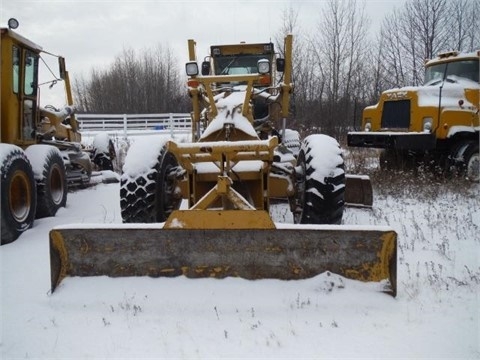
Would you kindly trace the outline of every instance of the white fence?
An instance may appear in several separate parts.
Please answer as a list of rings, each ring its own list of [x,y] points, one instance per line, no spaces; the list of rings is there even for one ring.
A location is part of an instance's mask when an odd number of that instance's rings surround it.
[[[186,134],[191,132],[191,121],[190,114],[186,113],[169,113],[165,114],[120,114],[116,115],[108,114],[77,114],[76,118],[79,123],[81,133],[85,136],[90,136],[99,132],[107,132],[112,135],[122,135],[126,137],[133,135],[147,135],[155,133],[170,133],[171,135],[182,133]]]

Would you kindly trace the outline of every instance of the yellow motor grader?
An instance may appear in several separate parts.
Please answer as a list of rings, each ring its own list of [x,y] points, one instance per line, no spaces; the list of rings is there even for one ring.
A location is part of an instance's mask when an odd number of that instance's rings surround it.
[[[292,91],[292,35],[285,37],[284,58],[277,57],[273,43],[220,45],[211,47],[210,55],[198,66],[195,41],[189,39],[189,61],[186,65],[189,94],[192,100],[192,142],[179,142],[168,139],[154,138],[133,144],[126,157],[120,186],[121,210],[124,224],[116,226],[69,225],[56,228],[50,232],[52,292],[66,276],[159,276],[216,277],[238,276],[248,279],[274,278],[283,279],[299,279],[311,277],[329,271],[354,279],[384,283],[386,292],[396,294],[396,233],[387,227],[340,226],[346,199],[346,181],[342,152],[336,140],[321,134],[311,135],[300,141],[297,131],[284,129],[289,113],[289,101]],[[270,202],[288,201],[294,224],[281,224],[273,221],[270,212]],[[353,177],[354,187],[361,191],[365,179]],[[279,132],[274,125],[279,121],[282,125]]]

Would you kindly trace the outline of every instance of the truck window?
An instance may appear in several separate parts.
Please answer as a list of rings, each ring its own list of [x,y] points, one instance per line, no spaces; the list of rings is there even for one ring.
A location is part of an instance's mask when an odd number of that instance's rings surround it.
[[[452,76],[464,78],[479,83],[479,60],[463,60],[463,61],[459,61],[437,64],[429,66],[426,70],[425,76],[425,80],[424,84],[427,85],[435,83],[436,81],[440,81],[447,77]]]
[[[12,53],[12,65],[13,69],[12,73],[13,75],[12,84],[13,92],[17,94],[18,94],[19,90],[20,76],[19,65],[20,67],[20,50],[17,46],[13,46]]]

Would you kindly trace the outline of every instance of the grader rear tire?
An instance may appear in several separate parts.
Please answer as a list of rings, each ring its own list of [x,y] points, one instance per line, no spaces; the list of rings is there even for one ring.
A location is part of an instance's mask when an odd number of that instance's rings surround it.
[[[294,214],[294,219],[295,223],[307,224],[340,224],[342,219],[344,210],[345,180],[344,164],[338,144],[333,138],[323,135],[311,135],[305,139],[300,150],[297,161],[297,169],[299,169],[299,174],[296,185],[297,189],[296,210]],[[321,159],[332,155],[336,159]]]
[[[35,217],[37,199],[36,196],[34,175],[30,164],[24,152],[20,149],[12,146],[12,150],[6,155],[1,167],[1,245],[7,244],[14,241],[26,230],[32,227]]]
[[[156,164],[145,174],[139,174],[135,179],[124,175],[121,179],[120,200],[122,218],[124,223],[146,223],[165,222],[172,211],[180,207],[181,200],[176,193],[176,184],[174,170],[178,165],[174,154],[167,152],[164,147],[160,152]]]
[[[68,189],[65,165],[61,156],[57,149],[52,147],[44,159],[42,168],[43,170],[41,180],[37,181],[37,207],[36,218],[41,218],[55,216],[59,208],[65,207],[67,199],[67,193]],[[44,147],[46,145],[33,145],[36,146],[40,146]]]

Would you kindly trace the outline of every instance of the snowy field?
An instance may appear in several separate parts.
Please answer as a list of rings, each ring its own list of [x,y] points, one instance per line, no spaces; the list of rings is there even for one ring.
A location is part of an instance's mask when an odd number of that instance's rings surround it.
[[[479,186],[461,181],[436,184],[418,179],[406,183],[399,182],[385,186],[374,181],[374,209],[347,208],[344,217],[344,224],[389,225],[398,232],[398,294],[396,298],[377,292],[372,285],[349,280],[326,273],[311,279],[298,281],[225,279],[149,278],[66,278],[54,294],[50,294],[50,276],[48,231],[56,225],[75,223],[121,223],[119,200],[119,184],[99,184],[94,187],[69,193],[66,208],[61,208],[56,217],[37,220],[34,227],[26,232],[16,242],[0,247],[1,275],[1,359],[32,358],[64,359],[69,358],[147,358],[203,359],[224,358],[407,358],[411,359],[432,358],[480,359],[480,191]],[[277,222],[292,222],[286,205],[273,205],[272,215]]]

